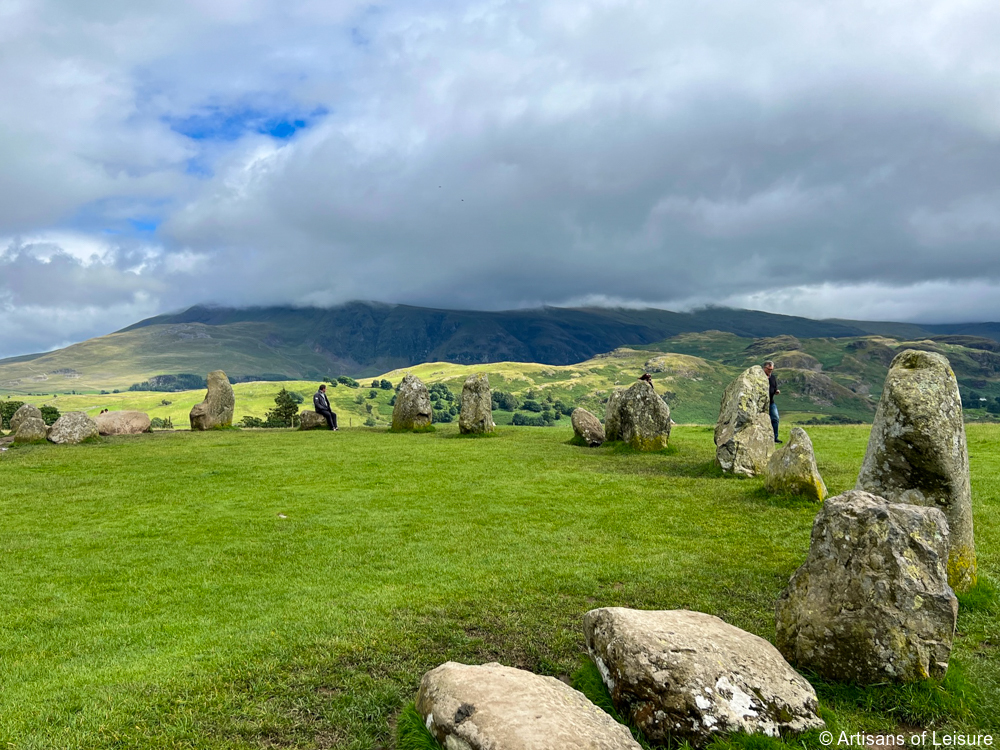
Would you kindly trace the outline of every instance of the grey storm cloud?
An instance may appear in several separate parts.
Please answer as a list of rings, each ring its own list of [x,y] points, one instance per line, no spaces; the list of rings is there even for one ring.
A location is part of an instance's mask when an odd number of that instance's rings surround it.
[[[835,4],[578,0],[389,4],[231,0],[221,3],[50,2],[11,5],[0,19],[0,81],[0,188],[5,196],[0,241],[38,244],[68,238],[43,260],[23,250],[0,255],[0,324],[30,303],[38,322],[74,308],[117,310],[95,325],[85,314],[69,338],[105,332],[140,310],[155,312],[197,302],[333,304],[354,298],[485,309],[568,303],[685,306],[718,302],[807,315],[935,320],[1000,318],[1000,214],[1000,6],[985,1]],[[16,346],[61,344],[42,322],[34,339],[22,314]],[[71,285],[56,306],[35,290]],[[97,258],[73,244],[106,246]],[[0,352],[14,354],[13,343],[0,339]]]

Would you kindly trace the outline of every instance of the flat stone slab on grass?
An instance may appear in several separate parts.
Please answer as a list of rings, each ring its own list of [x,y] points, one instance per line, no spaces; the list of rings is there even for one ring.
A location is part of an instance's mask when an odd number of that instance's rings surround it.
[[[416,707],[434,737],[450,750],[639,750],[640,746],[633,738],[629,730],[593,704],[582,694],[557,679],[494,663],[476,666],[448,662],[424,674],[416,700]]]
[[[302,410],[299,414],[300,423],[299,430],[304,431],[319,429],[329,429],[329,425],[323,416],[312,410]]]
[[[149,431],[151,420],[145,412],[128,410],[129,411],[110,411],[96,416],[94,420],[101,435],[116,435],[139,434]]]
[[[761,733],[774,737],[787,732],[802,732],[825,725],[817,714],[817,697],[811,685],[791,668],[774,646],[762,638],[729,625],[715,616],[686,610],[648,611],[620,608],[603,608],[590,611],[583,617],[587,648],[599,669],[617,710],[636,724],[650,741],[656,743],[679,738],[701,747],[720,735],[734,732]]]

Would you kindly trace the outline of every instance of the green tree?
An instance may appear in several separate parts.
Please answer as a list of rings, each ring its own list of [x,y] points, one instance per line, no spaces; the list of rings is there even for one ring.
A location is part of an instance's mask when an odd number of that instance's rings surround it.
[[[382,379],[380,382],[380,388],[383,390],[393,390],[394,387],[390,381],[386,379]]]
[[[274,400],[275,404],[275,408],[267,412],[266,416],[266,420],[269,426],[276,427],[293,427],[297,425],[299,408],[294,398],[285,388],[282,388],[276,396]]]
[[[24,405],[24,402],[13,400],[8,399],[0,403],[0,420],[2,420],[2,425],[3,429],[10,429],[10,420],[15,412],[22,406]]]
[[[56,420],[58,420],[60,416],[60,412],[56,407],[49,405],[41,405],[40,410],[43,421],[48,425],[54,424]]]
[[[372,399],[378,398],[377,397],[377,391],[373,390],[370,390],[367,395],[367,398]]]

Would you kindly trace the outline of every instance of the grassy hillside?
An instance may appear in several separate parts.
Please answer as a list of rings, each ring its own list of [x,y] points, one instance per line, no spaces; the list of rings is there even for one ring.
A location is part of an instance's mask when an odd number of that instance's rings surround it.
[[[422,673],[446,660],[503,663],[561,677],[576,671],[584,651],[581,617],[600,606],[701,610],[769,639],[774,635],[774,601],[806,554],[816,505],[764,492],[761,480],[723,477],[714,469],[710,427],[677,427],[668,453],[640,454],[613,448],[586,449],[569,445],[570,429],[502,429],[495,440],[466,440],[449,424],[433,434],[411,435],[361,429],[330,433],[244,431],[153,434],[76,446],[31,446],[0,453],[4,490],[0,497],[0,649],[3,692],[0,731],[4,746],[21,749],[184,748],[239,750],[262,748],[392,748],[395,717],[414,696]],[[859,692],[818,683],[822,711],[832,731],[954,730],[1000,732],[1000,656],[996,602],[988,597],[977,609],[962,605],[948,683],[900,692],[882,686]],[[980,575],[990,581],[1000,576],[1000,457],[994,449],[1000,427],[973,424],[969,442]],[[852,488],[868,439],[865,427],[821,427],[810,430],[821,470],[833,494]],[[779,748],[761,738],[753,747]]]

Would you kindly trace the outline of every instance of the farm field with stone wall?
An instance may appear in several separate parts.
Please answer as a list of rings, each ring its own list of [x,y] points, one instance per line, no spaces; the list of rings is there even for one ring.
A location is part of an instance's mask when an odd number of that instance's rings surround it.
[[[643,455],[612,446],[590,449],[571,446],[568,426],[541,430],[500,427],[494,440],[461,439],[454,424],[416,435],[364,429],[303,433],[283,430],[157,433],[76,446],[28,446],[0,453],[0,581],[0,745],[21,748],[200,747],[392,748],[394,721],[425,671],[447,660],[502,663],[565,677],[579,668],[583,651],[582,615],[598,606],[701,610],[771,640],[774,635],[774,601],[805,557],[816,504],[766,494],[762,480],[723,477],[714,466],[711,427],[675,427],[667,451]],[[996,597],[987,593],[973,607],[963,600],[949,680],[939,689],[853,691],[817,684],[823,715],[835,731],[891,732],[904,725],[1000,732],[1000,656]],[[1000,426],[971,424],[968,428],[979,569],[987,590],[1000,574]],[[833,496],[853,487],[865,449],[868,427],[810,427],[820,469]]]

